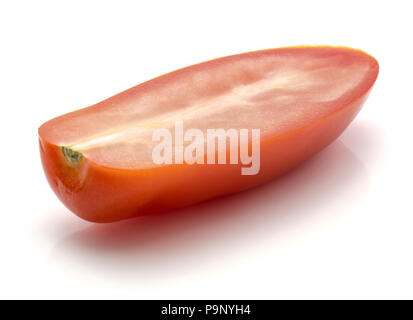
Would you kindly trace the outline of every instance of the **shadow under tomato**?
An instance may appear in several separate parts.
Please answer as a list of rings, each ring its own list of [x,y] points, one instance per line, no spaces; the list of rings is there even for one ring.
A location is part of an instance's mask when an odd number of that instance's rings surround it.
[[[251,249],[251,243],[261,243],[305,219],[323,219],[324,215],[344,214],[363,200],[369,187],[369,180],[367,171],[363,164],[342,142],[338,140],[291,172],[268,183],[244,192],[224,197],[165,214],[138,218],[113,224],[94,224],[72,234],[61,241],[54,249],[50,258],[60,264],[61,268],[68,270],[75,264],[98,271],[134,274],[140,277],[169,274],[184,270],[197,264],[205,266],[218,257],[227,258],[238,251]],[[362,140],[369,143],[369,136],[363,136]]]

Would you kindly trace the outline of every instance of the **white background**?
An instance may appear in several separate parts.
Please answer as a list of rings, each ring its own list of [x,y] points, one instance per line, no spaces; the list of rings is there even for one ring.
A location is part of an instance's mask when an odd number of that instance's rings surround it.
[[[413,27],[411,1],[284,1],[129,1],[2,1],[0,5],[1,200],[0,249],[0,298],[217,298],[357,298],[413,298],[412,115]],[[351,46],[365,50],[376,57],[381,66],[379,78],[363,110],[341,137],[329,147],[284,177],[244,193],[181,210],[167,216],[138,219],[110,225],[95,225],[81,220],[71,213],[59,202],[46,182],[39,159],[37,127],[52,117],[90,105],[139,83],[175,69],[221,56],[266,48],[302,44],[322,44]]]

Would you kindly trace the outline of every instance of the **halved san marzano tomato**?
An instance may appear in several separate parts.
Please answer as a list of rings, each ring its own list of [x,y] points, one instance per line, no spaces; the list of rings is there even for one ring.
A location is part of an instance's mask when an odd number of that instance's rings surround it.
[[[167,211],[216,197],[240,191],[261,184],[286,172],[325,147],[342,133],[359,111],[378,75],[379,66],[375,59],[362,51],[340,47],[309,47],[305,46],[256,51],[212,60],[172,72],[141,84],[94,105],[50,120],[39,128],[41,158],[48,181],[60,200],[74,213],[87,220],[97,222],[110,222],[156,212]],[[244,163],[207,164],[208,148],[204,149],[205,163],[154,163],[153,150],[160,141],[153,141],[154,131],[160,128],[169,129],[173,136],[176,121],[181,121],[185,130],[192,128],[205,132],[209,129],[250,129],[250,138],[247,142],[250,152],[252,147],[251,129],[260,129],[259,171],[250,175],[241,175]],[[213,149],[214,157],[223,150]],[[229,153],[230,143],[224,151]]]

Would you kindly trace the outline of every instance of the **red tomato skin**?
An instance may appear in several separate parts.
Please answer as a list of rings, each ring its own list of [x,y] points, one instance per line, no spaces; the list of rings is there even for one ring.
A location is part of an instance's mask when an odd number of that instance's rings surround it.
[[[121,170],[102,167],[85,159],[78,166],[71,166],[64,157],[60,147],[39,139],[42,163],[48,182],[58,197],[70,210],[85,220],[96,222],[111,222],[151,213],[168,211],[217,197],[245,190],[280,176],[321,150],[338,137],[359,112],[368,94],[366,94],[339,111],[306,127],[261,142],[261,167],[258,175],[244,176],[240,175],[241,165],[175,165],[147,170]]]
[[[370,87],[363,93],[338,110],[303,127],[278,135],[261,139],[261,162],[259,174],[250,176],[240,175],[242,165],[203,165],[197,164],[191,165],[183,164],[136,170],[115,169],[101,166],[85,158],[75,165],[68,163],[63,154],[60,146],[54,145],[43,138],[39,129],[39,141],[42,164],[48,181],[57,196],[67,208],[83,219],[93,222],[112,222],[144,215],[174,210],[210,199],[242,191],[269,181],[289,171],[324,148],[336,139],[357,115],[368,96],[378,72],[378,64],[377,71]]]

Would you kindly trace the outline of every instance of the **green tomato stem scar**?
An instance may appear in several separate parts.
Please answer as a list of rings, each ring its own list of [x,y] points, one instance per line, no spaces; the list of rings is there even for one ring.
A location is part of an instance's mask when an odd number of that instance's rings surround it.
[[[72,164],[76,164],[80,162],[83,158],[83,156],[81,152],[73,150],[71,147],[72,146],[62,146],[61,149],[64,156],[68,162]]]

